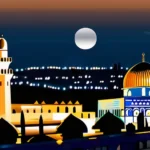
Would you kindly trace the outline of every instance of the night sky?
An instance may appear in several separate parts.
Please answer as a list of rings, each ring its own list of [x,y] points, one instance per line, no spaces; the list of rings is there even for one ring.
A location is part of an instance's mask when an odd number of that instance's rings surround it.
[[[52,65],[69,66],[76,65],[87,66],[109,66],[116,62],[120,62],[123,65],[129,67],[141,61],[141,53],[146,52],[146,60],[150,61],[150,0],[132,0],[85,0],[60,0],[51,1],[53,0],[21,0],[6,0],[1,2],[0,9],[0,31],[8,42],[9,56],[13,58],[12,68],[20,67]],[[74,44],[74,36],[77,30],[83,27],[87,27],[91,28],[96,32],[98,40],[95,47],[87,51],[81,50]]]

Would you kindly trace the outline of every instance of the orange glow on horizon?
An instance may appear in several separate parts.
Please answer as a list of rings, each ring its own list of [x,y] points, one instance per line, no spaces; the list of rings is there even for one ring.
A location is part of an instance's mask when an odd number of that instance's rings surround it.
[[[148,0],[127,0],[121,0],[123,1],[117,0],[79,0],[65,0],[61,1],[57,0],[22,0],[20,3],[20,0],[9,0],[5,1],[1,1],[0,9],[14,9],[18,8],[37,9],[75,9],[101,9],[105,8],[112,9],[149,9],[150,7],[150,1]]]

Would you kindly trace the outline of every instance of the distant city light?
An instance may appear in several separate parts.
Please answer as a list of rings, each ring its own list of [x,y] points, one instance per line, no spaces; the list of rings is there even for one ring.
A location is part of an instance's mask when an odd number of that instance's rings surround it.
[[[66,89],[64,86],[63,88],[64,92]]]

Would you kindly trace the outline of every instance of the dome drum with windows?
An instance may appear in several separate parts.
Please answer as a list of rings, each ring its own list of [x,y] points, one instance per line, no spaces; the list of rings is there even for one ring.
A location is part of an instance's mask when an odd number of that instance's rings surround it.
[[[142,62],[139,63],[133,66],[126,74],[124,78],[123,84],[123,88],[128,88],[143,87],[150,86],[150,63],[145,62],[145,53],[142,53]]]

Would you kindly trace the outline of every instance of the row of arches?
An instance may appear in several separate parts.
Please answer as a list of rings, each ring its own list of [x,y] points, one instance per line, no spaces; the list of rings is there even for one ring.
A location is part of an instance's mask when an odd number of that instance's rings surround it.
[[[142,112],[144,113],[144,116],[150,116],[150,109],[140,108],[141,109],[137,108],[133,108],[135,109],[129,108],[124,109],[127,111],[125,111],[126,113],[125,112],[126,116],[130,116],[128,117],[133,116],[137,117],[141,111]]]
[[[14,109],[13,108],[12,113],[16,113],[16,110]],[[36,113],[36,111],[37,110],[33,109],[33,113]],[[29,110],[28,109],[24,112],[29,113]],[[51,113],[51,110],[49,108],[48,113]],[[43,109],[41,109],[41,113],[43,113]],[[31,114],[31,111],[30,112]]]
[[[11,69],[1,69],[0,72],[2,74],[8,74],[6,73],[11,74],[13,73],[13,70]]]
[[[101,117],[107,113],[109,111],[116,116],[121,117],[122,115],[121,114],[122,110],[120,109],[115,109],[111,110],[99,110],[99,117]]]
[[[13,108],[12,113],[16,113],[16,110],[14,109]],[[82,112],[81,114],[81,118],[84,118],[84,116]],[[88,118],[90,118],[91,117],[89,112],[88,114]],[[29,113],[29,110],[27,108],[26,113]],[[33,113],[36,113],[36,110],[34,108]],[[51,110],[49,108],[48,113],[51,113]],[[41,109],[41,113],[43,113],[43,109]],[[58,106],[57,108],[59,108]]]
[[[12,57],[9,57],[5,58],[7,57],[2,57],[0,60],[2,62],[12,62]]]
[[[66,105],[65,109],[65,113],[68,113],[72,111],[69,111],[69,109]],[[73,107],[73,113],[76,113],[76,107]],[[60,112],[60,108],[58,106],[57,108],[57,112]]]
[[[65,113],[69,113],[70,112],[68,107],[65,107]],[[73,107],[73,113],[76,113],[76,107]],[[60,107],[57,107],[57,112],[60,112]],[[16,110],[14,109],[13,108],[12,113],[16,113]],[[37,110],[33,109],[33,113],[36,113],[36,111]],[[29,113],[29,110],[27,108],[26,113]],[[51,110],[49,108],[48,113],[51,113]],[[41,109],[41,113],[43,113],[43,109]]]

